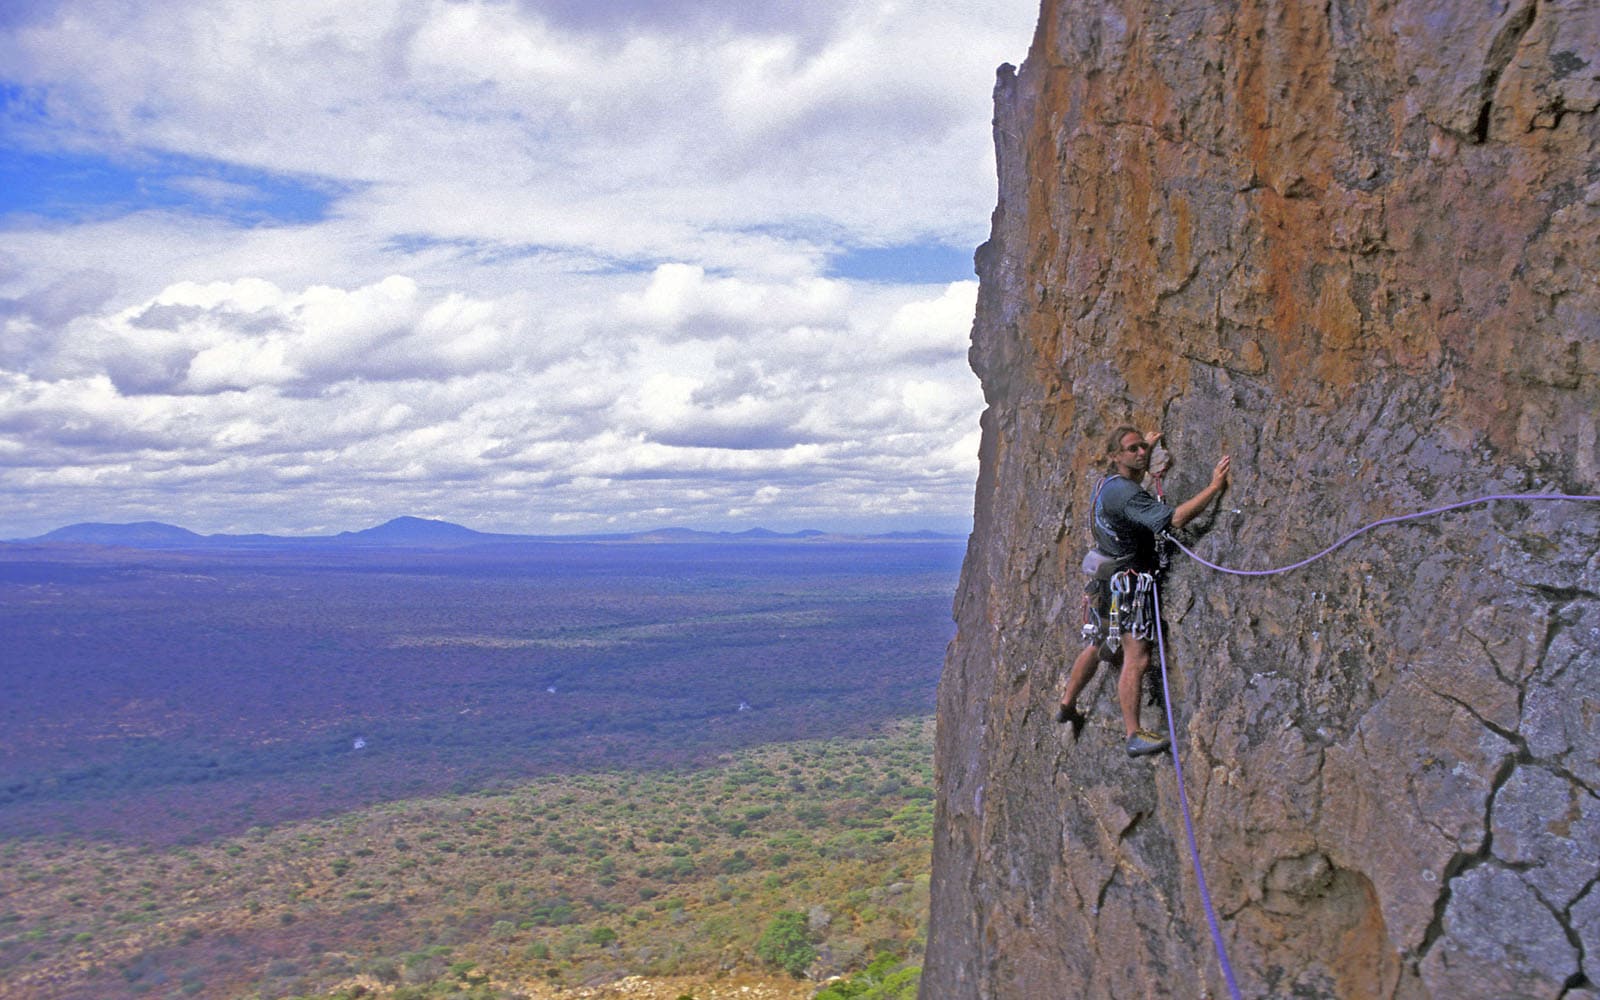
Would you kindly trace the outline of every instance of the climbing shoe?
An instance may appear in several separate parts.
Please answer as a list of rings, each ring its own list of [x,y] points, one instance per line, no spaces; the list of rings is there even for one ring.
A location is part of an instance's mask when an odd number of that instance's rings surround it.
[[[1169,747],[1169,740],[1165,737],[1153,732],[1141,729],[1128,738],[1126,750],[1130,757],[1137,757],[1157,753]]]
[[[1085,720],[1081,712],[1074,706],[1063,704],[1058,708],[1057,723],[1070,725],[1073,738],[1077,739]]]

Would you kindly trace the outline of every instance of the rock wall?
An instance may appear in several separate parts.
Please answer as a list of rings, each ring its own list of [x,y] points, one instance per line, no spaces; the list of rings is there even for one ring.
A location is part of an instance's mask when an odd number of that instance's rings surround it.
[[[1064,670],[1077,648],[1086,511],[1105,432],[1125,420],[1165,430],[1177,459],[1168,492],[1192,496],[1221,452],[1233,456],[1233,487],[1191,533],[1200,551],[1223,563],[1264,568],[1298,560],[1369,521],[1496,492],[1600,493],[1600,5],[1592,0],[1365,0],[1150,3],[1137,0],[1048,0],[1022,70],[1002,66],[995,97],[1001,187],[990,240],[977,253],[981,287],[970,360],[987,393],[976,514],[938,706],[940,796],[924,1000],[1226,995],[1187,856],[1170,757],[1127,759],[1109,670],[1084,694],[1091,721],[1077,742],[1053,718]],[[1305,570],[1267,579],[1224,578],[1180,557],[1162,592],[1177,733],[1205,869],[1241,992],[1250,997],[1600,997],[1600,504],[1498,502],[1374,531]]]

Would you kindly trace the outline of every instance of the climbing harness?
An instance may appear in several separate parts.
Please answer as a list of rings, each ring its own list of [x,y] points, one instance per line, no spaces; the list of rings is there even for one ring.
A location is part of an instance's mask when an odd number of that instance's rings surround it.
[[[1222,566],[1204,559],[1167,532],[1161,535],[1202,565],[1220,572],[1243,576],[1267,576],[1286,572],[1303,567],[1327,555],[1368,531],[1378,527],[1434,515],[1495,500],[1532,501],[1600,502],[1600,495],[1574,495],[1555,493],[1535,494],[1493,494],[1415,513],[1380,519],[1349,533],[1318,553],[1290,565],[1262,570],[1244,570]],[[1179,800],[1192,864],[1198,889],[1205,911],[1215,951],[1231,998],[1242,1000],[1227,953],[1204,875],[1175,739],[1177,729],[1170,698],[1165,705],[1168,731],[1174,738],[1172,757]],[[1160,614],[1159,592],[1152,582],[1151,590],[1161,683],[1168,690],[1168,673]]]

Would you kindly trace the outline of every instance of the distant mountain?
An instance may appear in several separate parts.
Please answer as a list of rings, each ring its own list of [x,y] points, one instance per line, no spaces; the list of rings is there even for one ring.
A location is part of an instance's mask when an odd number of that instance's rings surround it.
[[[80,523],[60,528],[43,535],[14,541],[30,544],[83,544],[153,549],[186,548],[270,549],[303,547],[332,548],[348,546],[407,548],[452,548],[491,544],[604,542],[613,543],[716,543],[875,540],[910,541],[956,540],[962,537],[929,531],[897,532],[866,536],[837,534],[811,529],[785,533],[763,528],[713,532],[674,527],[627,533],[580,535],[525,535],[482,532],[442,520],[402,516],[369,528],[330,535],[284,536],[261,534],[222,534],[202,535],[181,527],[154,521],[123,524],[103,523]]]
[[[80,523],[60,528],[27,541],[45,543],[62,543],[108,545],[151,548],[204,544],[206,537],[180,527],[156,521],[145,521],[125,524],[107,523]]]
[[[403,546],[415,545],[432,546],[438,545],[447,546],[474,544],[490,541],[519,540],[529,536],[504,535],[484,533],[449,522],[402,515],[369,529],[342,532],[332,538],[334,542]]]
[[[778,533],[769,529],[761,528],[753,528],[740,532],[734,533],[735,537],[747,539],[773,539],[783,537]]]
[[[202,535],[180,527],[155,521],[126,524],[82,523],[60,528],[40,536],[15,541],[32,544],[85,544],[147,548],[257,548],[324,547],[350,545],[407,547],[454,547],[492,542],[533,540],[532,536],[488,534],[445,521],[403,516],[364,530],[341,532],[335,535],[283,536],[264,534],[220,534]]]

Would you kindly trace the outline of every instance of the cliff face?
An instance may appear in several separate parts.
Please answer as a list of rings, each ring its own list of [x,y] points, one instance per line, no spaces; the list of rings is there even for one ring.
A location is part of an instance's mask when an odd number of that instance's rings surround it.
[[[971,359],[987,394],[976,516],[938,708],[940,796],[925,1000],[1224,995],[1185,845],[1170,758],[1127,759],[1109,670],[1084,693],[1090,722],[1077,742],[1053,718],[1064,670],[1077,650],[1086,510],[1105,431],[1125,420],[1166,431],[1177,462],[1165,485],[1177,500],[1197,492],[1221,452],[1233,456],[1233,486],[1195,531],[1199,550],[1228,565],[1271,567],[1300,559],[1368,521],[1496,492],[1600,493],[1600,12],[1595,0],[1331,0],[1148,5],[1140,0],[1045,0],[1035,42],[1020,72],[1003,66],[995,95],[1001,190],[991,239],[978,253],[981,288]],[[1162,593],[1177,731],[1201,852],[1230,957],[1247,997],[1600,997],[1600,504],[1500,502],[1375,531],[1303,571],[1260,580],[1218,576],[1179,555]]]

